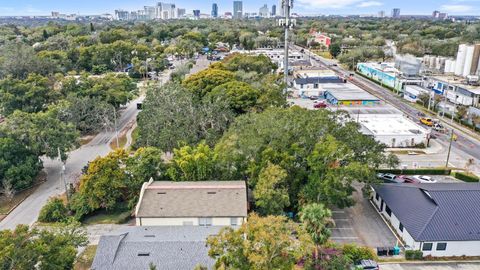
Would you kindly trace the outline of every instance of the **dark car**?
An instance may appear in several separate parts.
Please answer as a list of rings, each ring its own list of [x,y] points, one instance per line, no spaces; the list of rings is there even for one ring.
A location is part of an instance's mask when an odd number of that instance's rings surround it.
[[[327,108],[327,104],[325,103],[320,102],[315,104],[314,103],[314,108],[317,109]]]
[[[361,260],[361,261],[350,268],[353,270],[379,270],[380,268],[377,262],[376,262],[372,260]]]

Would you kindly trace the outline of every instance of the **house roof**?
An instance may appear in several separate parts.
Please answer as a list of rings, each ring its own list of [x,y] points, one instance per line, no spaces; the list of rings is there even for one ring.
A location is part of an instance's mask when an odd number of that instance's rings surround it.
[[[480,184],[476,183],[437,183],[433,184],[420,184],[416,185],[394,184],[375,185],[374,188],[413,238],[417,241],[480,241],[480,207]]]
[[[359,88],[358,89],[350,87],[349,87],[342,88],[330,88],[326,89],[328,93],[329,93],[338,100],[341,101],[347,100],[348,101],[352,100],[355,101],[379,101],[380,99]]]
[[[137,210],[136,217],[247,217],[247,193],[245,181],[223,181],[189,182],[176,182],[158,181],[153,182],[146,186],[141,197]]]
[[[206,266],[210,269],[214,266],[214,260],[208,256],[208,248],[206,245],[206,237],[217,234],[221,228],[220,226],[207,227],[201,226],[158,226],[156,227],[130,227],[122,229],[107,235],[101,236],[93,263],[91,269],[96,270],[110,269],[114,270],[149,269],[149,264],[152,263],[159,269],[171,270],[184,269],[192,269],[199,264]]]
[[[295,83],[298,84],[313,84],[317,83],[321,84],[332,83],[336,83],[336,84],[340,83],[344,83],[344,82],[341,78],[337,77],[309,77],[305,78],[299,78],[295,79]]]

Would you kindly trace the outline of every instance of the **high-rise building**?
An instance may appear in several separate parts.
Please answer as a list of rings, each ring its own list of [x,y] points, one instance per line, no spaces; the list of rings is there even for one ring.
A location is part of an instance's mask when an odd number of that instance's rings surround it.
[[[218,16],[218,5],[215,3],[212,4],[212,9],[211,14],[212,18],[217,18]]]
[[[385,11],[381,10],[383,11],[379,11],[378,16],[380,18],[384,18],[385,16]]]
[[[277,15],[276,12],[276,5],[272,5],[271,12],[271,16],[274,17]]]
[[[432,17],[434,18],[438,18],[440,14],[440,11],[436,10],[434,12],[433,10]]]
[[[269,12],[268,5],[266,4],[262,6],[259,10],[259,16],[263,18],[268,18],[269,16]]]
[[[193,13],[194,17],[198,19],[199,17],[200,19],[200,10],[193,10]]]
[[[284,0],[279,0],[278,7],[278,13],[275,15],[280,16],[282,17],[285,16],[285,11],[283,3]]]
[[[233,4],[233,18],[235,19],[239,19],[243,17],[243,2],[241,1],[234,1]]]
[[[144,6],[144,11],[145,19],[148,20],[152,20],[156,18],[156,7],[152,6]]]
[[[186,9],[182,8],[177,8],[177,17],[180,18],[184,17],[186,14]]]
[[[400,14],[401,10],[398,8],[394,8],[392,11],[392,18],[400,18]]]

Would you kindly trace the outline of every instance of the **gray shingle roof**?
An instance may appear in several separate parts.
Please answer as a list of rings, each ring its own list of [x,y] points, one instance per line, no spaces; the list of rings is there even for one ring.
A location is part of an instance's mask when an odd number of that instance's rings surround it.
[[[101,237],[91,269],[94,270],[116,270],[149,269],[149,264],[152,263],[157,266],[157,269],[168,270],[175,270],[192,269],[198,264],[204,265],[211,269],[214,264],[214,260],[208,257],[208,248],[206,245],[206,237],[217,234],[222,227],[216,226],[212,227],[190,226],[160,226],[158,227],[130,227]]]
[[[247,196],[246,185],[244,181],[216,181],[194,182],[167,182],[159,181],[151,183],[145,190],[143,197],[138,208],[137,217],[247,217]]]
[[[438,183],[434,184],[420,184],[416,185],[394,184],[375,185],[374,188],[381,197],[410,234],[417,241],[476,241],[480,240],[480,200],[480,184],[474,183]]]

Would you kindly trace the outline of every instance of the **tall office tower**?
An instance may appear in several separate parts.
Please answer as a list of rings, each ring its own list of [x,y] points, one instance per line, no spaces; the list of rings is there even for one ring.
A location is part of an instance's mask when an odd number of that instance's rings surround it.
[[[218,16],[218,5],[215,3],[212,4],[212,9],[211,14],[212,18],[217,18]]]
[[[432,13],[432,17],[435,18],[439,18],[440,13],[441,12],[436,10]]]
[[[239,19],[243,17],[243,2],[241,1],[234,1],[233,4],[233,18],[235,19]]]
[[[385,17],[385,11],[379,11],[378,16],[378,17],[383,18]]]
[[[271,12],[271,16],[274,17],[277,15],[276,12],[276,5],[272,5]]]
[[[200,10],[193,10],[193,13],[194,17],[198,19],[199,17],[200,19]]]
[[[269,12],[268,5],[266,4],[262,6],[259,10],[259,16],[263,18],[268,18],[269,16]]]
[[[392,18],[400,18],[400,11],[402,11],[398,8],[394,8],[392,11]]]
[[[125,21],[129,19],[129,13],[128,11],[120,10],[115,10],[115,19],[118,20]],[[52,17],[58,17],[59,15],[54,16],[53,11],[52,13]]]
[[[278,13],[275,15],[283,17],[285,16],[285,10],[283,4],[283,0],[279,0],[278,7]]]
[[[183,18],[186,14],[186,9],[182,8],[177,8],[177,18]]]
[[[152,6],[144,6],[145,18],[146,19],[148,20],[152,20],[156,18],[156,7]]]

